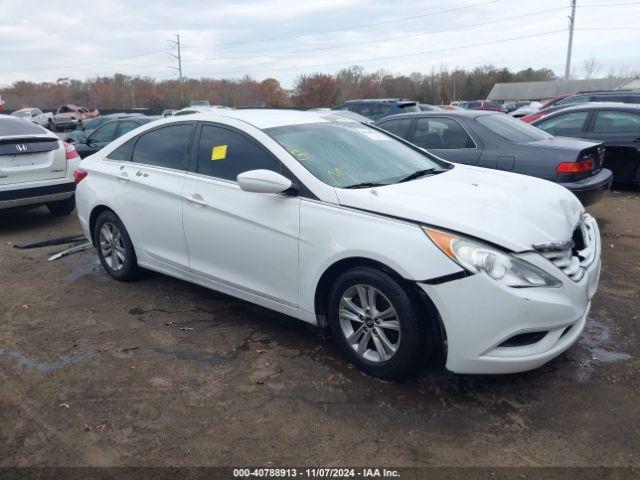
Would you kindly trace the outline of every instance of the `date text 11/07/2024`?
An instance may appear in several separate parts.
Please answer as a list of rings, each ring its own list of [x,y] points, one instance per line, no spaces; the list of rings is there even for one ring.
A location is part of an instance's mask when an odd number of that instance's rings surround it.
[[[382,468],[363,468],[359,469],[349,468],[307,468],[303,469],[289,468],[242,468],[233,470],[233,478],[295,478],[295,477],[308,478],[399,478],[400,474],[397,470]]]

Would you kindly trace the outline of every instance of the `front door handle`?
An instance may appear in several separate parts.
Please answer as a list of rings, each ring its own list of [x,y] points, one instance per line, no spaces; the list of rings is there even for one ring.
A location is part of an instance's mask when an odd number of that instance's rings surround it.
[[[125,171],[121,171],[121,172],[118,179],[120,182],[125,183],[129,181],[128,178],[129,174]]]
[[[185,197],[187,201],[202,206],[207,206],[207,204],[204,200],[201,195],[197,194],[193,194],[193,195]]]

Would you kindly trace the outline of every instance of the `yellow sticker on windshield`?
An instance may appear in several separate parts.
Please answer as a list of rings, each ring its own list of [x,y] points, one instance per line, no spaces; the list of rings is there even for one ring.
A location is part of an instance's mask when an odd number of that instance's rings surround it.
[[[223,160],[226,158],[227,152],[227,145],[220,145],[218,146],[214,146],[212,150],[211,160]]]

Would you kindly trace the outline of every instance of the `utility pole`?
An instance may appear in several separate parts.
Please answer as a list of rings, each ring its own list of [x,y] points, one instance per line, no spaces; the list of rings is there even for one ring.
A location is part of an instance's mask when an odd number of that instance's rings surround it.
[[[576,4],[576,0],[571,0],[571,15],[569,18],[569,36],[567,54],[565,70],[565,79],[569,79],[571,62],[572,48],[574,29],[575,20]]]
[[[177,59],[178,63],[178,68],[170,67],[171,68],[178,71],[179,75],[179,80],[182,81],[183,79],[182,67],[181,56],[181,47],[179,34],[176,34],[176,41],[170,40],[166,40],[177,47],[177,55],[170,53],[168,54],[173,58]]]

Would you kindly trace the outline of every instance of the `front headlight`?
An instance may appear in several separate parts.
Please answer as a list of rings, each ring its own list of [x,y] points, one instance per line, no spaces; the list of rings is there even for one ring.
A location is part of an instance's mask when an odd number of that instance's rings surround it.
[[[473,273],[485,273],[491,278],[508,286],[517,288],[532,287],[558,287],[562,285],[561,281],[534,265],[498,249],[462,236],[424,226],[423,230],[432,241],[448,256],[467,270]]]

